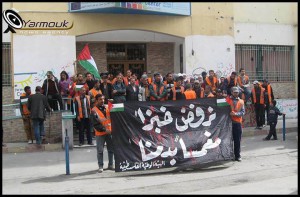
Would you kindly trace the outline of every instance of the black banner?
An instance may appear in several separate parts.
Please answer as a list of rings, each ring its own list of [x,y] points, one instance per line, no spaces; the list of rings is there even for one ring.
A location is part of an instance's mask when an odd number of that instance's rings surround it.
[[[155,102],[124,102],[124,112],[111,112],[115,162],[115,172],[139,170],[148,170],[171,167],[181,167],[200,166],[203,164],[207,164],[218,161],[224,161],[233,159],[233,149],[230,113],[230,106],[218,107],[214,98],[206,98],[202,99]]]

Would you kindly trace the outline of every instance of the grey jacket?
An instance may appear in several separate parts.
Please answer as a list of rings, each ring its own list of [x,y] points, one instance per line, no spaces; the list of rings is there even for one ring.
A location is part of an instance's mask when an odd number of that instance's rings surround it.
[[[49,106],[47,97],[44,95],[38,92],[38,93],[31,95],[30,96],[28,100],[28,109],[31,113],[30,115],[31,119],[41,119],[45,120],[46,118],[46,109],[50,110],[50,106]]]

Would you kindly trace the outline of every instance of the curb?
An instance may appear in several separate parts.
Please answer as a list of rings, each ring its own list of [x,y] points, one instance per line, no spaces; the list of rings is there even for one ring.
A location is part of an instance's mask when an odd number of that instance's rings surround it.
[[[268,135],[269,131],[270,130],[263,129],[261,130],[255,130],[247,131],[243,131],[242,136],[243,137],[248,137],[262,135]],[[298,127],[293,127],[291,128],[286,128],[286,131],[285,132],[287,133],[295,131],[295,130],[298,131]],[[280,128],[276,129],[277,136],[279,134],[282,134],[282,128]]]

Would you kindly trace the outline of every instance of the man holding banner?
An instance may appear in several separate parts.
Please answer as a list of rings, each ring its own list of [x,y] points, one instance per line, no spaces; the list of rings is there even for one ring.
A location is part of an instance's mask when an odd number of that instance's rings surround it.
[[[245,113],[244,101],[238,97],[239,93],[239,91],[238,87],[235,86],[231,88],[231,91],[232,95],[230,96],[229,103],[231,108],[230,117],[231,115],[232,125],[232,130],[234,146],[234,150],[235,160],[240,162],[241,161],[242,161],[240,153],[240,146],[242,131],[242,117]]]
[[[105,107],[104,103],[105,99],[105,96],[101,94],[97,94],[95,98],[95,107],[93,107],[92,112],[92,120],[96,138],[97,150],[97,157],[99,169],[98,172],[101,173],[103,172],[103,154],[104,146],[105,142],[106,142],[108,153],[108,160],[109,158],[108,169],[110,170],[114,170],[113,161],[113,144],[111,132],[111,122],[110,113],[109,109]]]

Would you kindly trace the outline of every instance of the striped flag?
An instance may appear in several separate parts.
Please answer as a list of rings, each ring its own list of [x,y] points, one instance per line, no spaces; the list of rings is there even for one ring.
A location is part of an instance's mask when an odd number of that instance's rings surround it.
[[[81,66],[89,72],[94,75],[95,78],[99,80],[100,79],[101,79],[99,74],[98,69],[95,62],[93,58],[90,54],[90,51],[87,43],[81,52],[78,56],[77,59]]]
[[[221,98],[223,99],[217,99],[217,106],[229,106],[229,103],[228,103],[226,98]]]
[[[110,111],[111,112],[123,112],[124,110],[124,103],[120,103],[112,104],[109,102],[108,103],[108,108]]]

